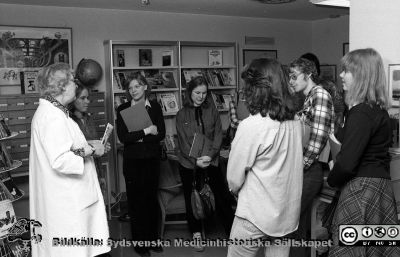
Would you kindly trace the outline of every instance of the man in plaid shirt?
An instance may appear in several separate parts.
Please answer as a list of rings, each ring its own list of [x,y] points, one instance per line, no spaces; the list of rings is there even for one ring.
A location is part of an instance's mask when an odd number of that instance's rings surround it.
[[[299,118],[304,122],[306,128],[310,128],[309,132],[309,140],[303,140],[304,144],[303,160],[304,168],[300,221],[299,225],[298,234],[301,238],[307,238],[307,211],[311,209],[313,200],[319,192],[323,184],[323,169],[320,160],[326,162],[328,160],[321,160],[322,153],[328,149],[324,149],[330,135],[334,130],[334,111],[333,102],[331,96],[319,83],[319,79],[316,67],[314,63],[304,58],[294,60],[290,65],[290,82],[292,89],[296,92],[302,92],[306,97],[303,107],[298,113]],[[291,251],[291,256],[303,256],[297,250],[295,255]],[[307,139],[308,135],[304,135]]]

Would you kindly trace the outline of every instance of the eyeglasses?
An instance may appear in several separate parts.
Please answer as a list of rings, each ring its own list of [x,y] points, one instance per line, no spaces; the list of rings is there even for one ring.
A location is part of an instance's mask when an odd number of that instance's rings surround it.
[[[298,77],[302,74],[304,73],[295,74],[297,73],[292,73],[290,74],[289,75],[289,79],[292,80],[297,80]]]

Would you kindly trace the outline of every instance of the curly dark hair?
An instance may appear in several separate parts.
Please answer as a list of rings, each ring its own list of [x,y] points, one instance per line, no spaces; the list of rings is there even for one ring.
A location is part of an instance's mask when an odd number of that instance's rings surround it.
[[[287,120],[293,120],[295,115],[295,107],[293,99],[289,91],[289,85],[287,75],[284,71],[282,65],[277,61],[272,59],[262,58],[253,60],[247,68],[242,72],[241,77],[245,81],[244,94],[249,112],[253,115],[259,113],[264,117],[268,114],[270,118],[281,122]]]
[[[314,62],[304,58],[299,58],[297,59],[296,59],[290,63],[290,68],[294,68],[299,70],[300,72],[305,74],[306,75],[310,75],[311,80],[316,84],[320,84],[320,80],[316,65]]]

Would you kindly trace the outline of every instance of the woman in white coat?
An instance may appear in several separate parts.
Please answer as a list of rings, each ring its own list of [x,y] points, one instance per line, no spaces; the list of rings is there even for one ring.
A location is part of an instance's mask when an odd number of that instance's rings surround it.
[[[31,135],[31,143],[29,164],[30,202],[30,218],[41,223],[42,227],[34,231],[43,238],[37,243],[32,242],[32,257],[56,256],[61,257],[82,257],[95,256],[108,252],[110,248],[107,244],[109,233],[103,198],[101,193],[94,163],[92,156],[101,156],[104,152],[104,147],[99,140],[91,141],[89,145],[79,127],[69,116],[66,106],[74,100],[76,87],[71,69],[68,64],[58,63],[45,68],[38,74],[37,83],[40,89],[41,97],[38,108],[32,120]]]

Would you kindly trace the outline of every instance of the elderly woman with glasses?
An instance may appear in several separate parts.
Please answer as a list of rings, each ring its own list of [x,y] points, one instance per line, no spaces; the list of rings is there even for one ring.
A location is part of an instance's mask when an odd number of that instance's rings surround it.
[[[40,90],[41,98],[37,109],[32,120],[31,135],[31,144],[29,162],[30,206],[30,219],[40,222],[42,226],[35,232],[41,235],[41,241],[37,243],[32,243],[32,257],[47,256],[68,257],[72,256],[76,257],[97,256],[110,250],[107,241],[109,234],[104,202],[97,177],[93,156],[101,156],[104,152],[104,147],[99,140],[91,141],[91,146],[86,140],[78,125],[69,117],[68,104],[74,101],[76,86],[71,69],[67,63],[57,63],[45,68],[38,73],[37,84]],[[79,246],[70,246],[75,242]]]

